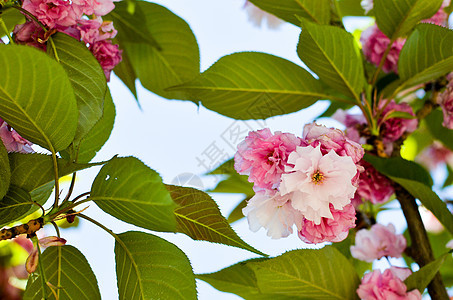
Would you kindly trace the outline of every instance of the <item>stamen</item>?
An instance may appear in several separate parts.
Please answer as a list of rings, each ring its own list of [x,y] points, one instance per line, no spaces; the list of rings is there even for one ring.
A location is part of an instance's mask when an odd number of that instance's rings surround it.
[[[322,184],[324,179],[324,175],[323,174],[319,172],[319,170],[315,172],[312,176],[312,181],[317,185]]]

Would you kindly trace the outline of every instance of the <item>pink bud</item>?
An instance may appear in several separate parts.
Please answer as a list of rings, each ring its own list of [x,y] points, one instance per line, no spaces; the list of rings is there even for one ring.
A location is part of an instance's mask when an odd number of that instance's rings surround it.
[[[30,274],[35,272],[37,268],[39,261],[39,255],[38,250],[39,249],[35,248],[32,253],[28,256],[25,266],[28,273]]]
[[[47,237],[39,239],[39,244],[43,247],[58,246],[62,246],[66,244],[66,240],[65,239],[54,236],[49,236],[51,237]]]

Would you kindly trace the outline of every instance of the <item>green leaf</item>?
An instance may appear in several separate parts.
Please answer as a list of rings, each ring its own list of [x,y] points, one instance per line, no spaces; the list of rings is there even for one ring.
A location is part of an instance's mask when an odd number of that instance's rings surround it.
[[[406,284],[408,292],[409,291],[414,289],[418,289],[422,293],[434,277],[441,267],[445,261],[447,257],[451,255],[451,252],[447,252],[435,260],[426,265],[416,272],[410,275],[404,282]]]
[[[453,151],[453,131],[446,128],[442,125],[443,117],[441,110],[433,110],[425,119],[427,127],[432,136],[436,139],[442,142],[442,144],[448,148]]]
[[[447,175],[448,173],[447,177],[444,182],[442,188],[444,188],[453,184],[453,170],[448,164],[446,165],[447,169]]]
[[[361,278],[365,272],[372,269],[372,263],[370,263],[356,259],[351,255],[350,247],[355,244],[354,243],[354,238],[352,234],[349,234],[347,238],[340,242],[336,242],[331,245],[333,247],[346,257],[355,268],[359,277]]]
[[[330,117],[339,109],[346,110],[352,107],[352,105],[350,104],[340,102],[336,102],[332,101],[331,102],[329,106],[318,118],[326,117]]]
[[[361,0],[337,0],[341,13],[341,16],[364,16],[364,10],[361,5]]]
[[[221,175],[226,174],[228,175],[233,174],[237,174],[237,172],[234,168],[234,158],[231,158],[223,163],[215,169],[205,174],[208,175]]]
[[[208,194],[192,188],[166,185],[173,199],[178,205],[174,212],[177,222],[177,231],[185,234],[196,240],[202,240],[219,243],[244,249],[262,255],[266,255],[246,243],[238,236],[230,226],[225,218],[221,214],[217,205]]]
[[[9,164],[8,153],[2,141],[0,139],[0,199],[2,199],[6,194],[9,188],[11,176],[10,166]]]
[[[122,56],[122,60],[114,69],[115,74],[119,77],[128,88],[137,100],[136,82],[137,76],[133,68],[130,60],[126,52],[123,51]]]
[[[443,1],[444,0],[407,0],[403,1],[385,0],[374,0],[374,11],[376,18],[376,22],[380,30],[392,40],[408,34],[420,20],[426,19],[434,15],[439,9]]]
[[[405,87],[413,86],[422,83],[435,79],[449,72],[453,69],[453,31],[443,27],[431,24],[420,24],[415,29],[406,42],[400,54],[398,64],[399,76],[404,81],[399,90]]]
[[[71,84],[63,67],[44,53],[32,47],[12,45],[0,45],[0,64],[6,76],[0,76],[0,116],[23,137],[49,150],[58,151],[66,148],[73,140],[77,124],[78,115],[76,102]]]
[[[251,259],[253,260],[244,261],[214,273],[206,274],[197,274],[196,278],[204,281],[221,291],[235,294],[247,300],[282,300],[301,299],[297,297],[274,294],[263,294],[258,287],[257,280],[254,272],[249,266],[255,262],[263,261],[266,259]]]
[[[248,176],[244,175],[235,174],[231,174],[225,179],[219,182],[215,188],[208,191],[214,193],[241,193],[252,196],[256,193],[253,190],[253,183],[248,182]]]
[[[136,7],[132,14],[129,10],[129,3],[125,2],[119,2],[115,4],[115,9],[108,14],[105,18],[108,20],[112,20],[116,29],[118,30],[117,38],[123,42],[140,43],[146,43],[153,47],[160,49],[160,47],[156,40],[155,40],[147,27],[143,26],[147,21],[146,16],[142,10]]]
[[[0,228],[10,223],[21,219],[27,215],[32,205],[31,200],[30,194],[26,191],[20,188],[11,185],[8,192],[4,198],[0,200]]]
[[[410,163],[401,159],[387,159],[375,157],[370,155],[366,155],[365,160],[372,164],[378,171],[399,184],[408,191],[411,195],[420,200],[423,205],[433,213],[449,232],[453,233],[453,216],[447,207],[446,203],[441,200],[436,193],[434,193],[430,187],[423,178],[427,172],[420,166],[414,163]]]
[[[95,300],[101,298],[96,278],[88,262],[81,252],[76,248],[68,245],[59,247],[49,247],[43,253],[39,262],[43,264],[46,281],[55,287],[58,287],[55,292],[59,294],[59,300],[74,299],[80,299]],[[40,275],[29,278],[24,296],[24,300],[41,300],[43,295]],[[48,286],[46,286],[45,293],[47,299],[56,299]]]
[[[272,0],[251,0],[251,2],[258,7],[280,18],[299,27],[300,23],[296,15],[307,19],[313,22],[321,24],[329,24],[330,20],[330,0],[324,0],[315,1],[309,0],[281,0],[277,2]]]
[[[8,30],[12,31],[17,24],[21,24],[25,22],[25,18],[23,14],[18,10],[17,9],[9,8],[10,9],[2,10],[2,14],[1,16]],[[1,30],[1,31],[3,35],[3,30]]]
[[[55,178],[53,166],[52,157],[49,155],[34,153],[27,154],[17,153],[8,153],[12,176],[11,180],[11,184],[30,192],[42,186],[47,183],[54,181]],[[63,159],[58,159],[57,161],[59,173],[59,177],[67,175],[79,170],[82,170],[98,164],[76,164]]]
[[[193,96],[194,100],[200,100],[202,105],[223,115],[237,119],[264,119],[272,116],[286,114],[308,107],[324,96],[319,82],[303,68],[287,60],[269,54],[254,52],[241,52],[222,57],[213,65],[194,80],[170,89],[184,91]]]
[[[136,28],[146,28],[162,49],[160,50],[155,47],[145,43],[133,43],[121,40],[119,40],[130,60],[136,75],[140,80],[143,87],[163,97],[170,99],[186,99],[186,95],[179,92],[166,91],[166,88],[181,84],[192,79],[199,74],[199,50],[195,37],[187,23],[167,9],[156,4],[142,1],[137,1],[137,5],[136,10],[142,11],[146,20],[145,24],[141,24]]]
[[[360,280],[353,265],[337,250],[332,247],[327,246],[319,250],[312,250],[307,249],[290,251],[278,257],[261,262],[251,263],[250,266],[255,273],[257,280],[257,285],[261,292],[279,294],[296,297],[303,299],[358,299],[356,292]]]
[[[152,230],[161,231],[174,232],[176,228],[176,220],[173,211],[176,206],[162,181],[158,173],[148,167],[138,159],[134,157],[126,157],[122,158],[116,158],[105,164],[96,177],[92,185],[90,199],[96,203],[103,211],[125,222],[144,228]]]
[[[107,141],[112,131],[114,125],[116,113],[114,104],[109,90],[108,88],[105,96],[102,116],[99,120],[89,132],[84,136],[80,142],[78,149],[78,153],[77,160],[80,163],[85,163],[91,161]]]
[[[54,182],[52,181],[37,188],[30,192],[31,197],[32,201],[36,202],[41,205],[43,206],[47,201],[51,195],[54,188]],[[30,212],[28,213],[31,213],[39,209],[39,207],[35,205],[33,207],[32,205]]]
[[[117,273],[119,296],[119,300],[170,299],[197,299],[195,282],[195,278],[189,261],[185,254],[176,246],[156,236],[141,232],[127,232],[118,235],[119,240],[116,240],[115,245],[116,275]]]
[[[227,219],[228,223],[230,223],[230,224],[244,218],[244,214],[242,213],[242,209],[246,207],[248,199],[249,201],[250,199],[251,198],[247,197],[238,204],[232,211],[229,215]]]
[[[62,33],[58,33],[52,36],[55,46],[55,51],[52,46],[47,48],[48,53],[55,57],[63,67],[67,73],[73,89],[77,101],[78,115],[78,124],[75,136],[75,143],[78,143],[90,130],[102,116],[104,99],[107,87],[106,79],[103,71],[99,63],[85,45],[67,34]]]
[[[297,51],[300,58],[312,71],[316,73],[325,84],[338,91],[357,100],[360,99],[359,95],[365,85],[365,81],[362,60],[358,47],[351,34],[337,27],[325,25],[317,25],[303,20],[302,25],[302,32],[300,36]]]

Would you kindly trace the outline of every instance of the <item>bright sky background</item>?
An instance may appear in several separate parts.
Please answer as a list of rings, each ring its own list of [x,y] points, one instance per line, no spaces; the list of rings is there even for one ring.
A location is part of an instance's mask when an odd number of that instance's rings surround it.
[[[163,99],[145,90],[137,81],[139,99],[142,110],[138,107],[132,95],[118,78],[113,76],[110,85],[117,112],[116,123],[111,137],[94,161],[110,159],[113,155],[126,156],[132,155],[139,158],[146,164],[160,173],[166,183],[172,183],[177,176],[183,173],[203,174],[206,170],[197,162],[197,157],[203,158],[202,154],[213,142],[231,157],[235,151],[221,137],[230,126],[249,126],[254,129],[268,127],[273,131],[291,132],[300,136],[304,125],[326,108],[326,102],[320,103],[311,108],[281,117],[275,117],[262,122],[250,121],[246,123],[228,118],[188,102]],[[155,2],[165,6],[187,21],[194,32],[200,47],[202,71],[206,69],[222,56],[241,51],[260,51],[280,56],[298,64],[302,64],[295,52],[300,30],[291,24],[283,24],[278,30],[269,30],[265,27],[257,28],[247,21],[247,14],[242,8],[245,0],[215,1],[160,0]],[[81,250],[87,258],[97,276],[103,300],[117,299],[114,254],[114,239],[97,227],[81,219],[79,228],[64,230],[62,235],[68,242]],[[184,251],[190,259],[195,273],[214,272],[237,262],[255,257],[252,253],[237,248],[194,241],[182,234],[166,234],[154,233],[174,243]],[[279,240],[270,240],[262,229],[257,233],[250,232],[246,221],[242,220],[232,225],[237,233],[249,244],[266,253],[277,256],[288,250],[308,247],[299,240],[295,234],[288,238]],[[117,233],[139,229],[108,216],[97,208],[95,204],[91,204],[86,214],[96,219]],[[219,292],[204,282],[197,281],[199,299],[241,299],[233,295]],[[224,216],[228,215],[233,208],[239,203],[240,197],[236,195],[223,196],[215,193],[213,197],[218,203]],[[98,170],[94,168],[78,176],[77,188],[74,194],[89,191],[91,183]],[[214,179],[203,179],[205,187],[215,184]],[[320,121],[327,125],[339,125],[327,120]],[[51,227],[45,227],[48,234],[53,235]]]

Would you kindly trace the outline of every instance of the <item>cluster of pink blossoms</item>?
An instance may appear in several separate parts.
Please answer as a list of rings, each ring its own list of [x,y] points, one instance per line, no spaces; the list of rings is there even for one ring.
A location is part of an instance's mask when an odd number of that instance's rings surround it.
[[[385,151],[389,156],[393,150],[393,143],[403,136],[407,132],[413,132],[417,127],[418,123],[418,119],[389,118],[385,117],[394,112],[405,112],[415,117],[415,115],[411,107],[405,103],[396,104],[392,99],[382,111],[382,117],[378,120],[380,127],[380,135],[384,144]],[[358,163],[364,168],[364,172],[360,173],[358,188],[353,202],[355,206],[361,203],[363,199],[372,202],[374,204],[386,202],[394,192],[391,182],[368,163],[363,160]],[[363,130],[366,126],[366,118],[362,115],[351,115],[342,110],[338,110],[332,117],[346,126],[346,136],[357,143],[366,144],[369,137],[364,135]],[[386,101],[381,101],[381,108]]]
[[[247,217],[251,231],[256,231],[263,227],[267,230],[267,235],[275,239],[285,237],[292,233],[295,224],[300,238],[306,243],[338,242],[346,238],[350,228],[355,227],[355,210],[351,202],[357,187],[359,175],[362,168],[358,163],[363,157],[364,151],[359,144],[346,138],[342,131],[313,123],[305,126],[302,139],[292,134],[277,132],[273,134],[267,129],[251,132],[238,146],[238,151],[235,156],[235,168],[238,173],[249,176],[249,181],[254,183],[255,196],[251,198],[243,212]]]
[[[114,7],[113,0],[76,0],[72,1],[60,0],[24,0],[22,7],[36,17],[36,19],[49,29],[49,32],[58,31],[63,32],[75,38],[84,42],[99,62],[104,71],[107,80],[110,80],[110,73],[113,69],[122,59],[121,54],[123,50],[119,50],[118,45],[112,44],[112,39],[116,36],[117,32],[114,28],[112,22],[103,21],[101,17],[109,13]],[[14,30],[14,36],[17,43],[30,45],[45,50],[45,42],[47,38],[43,29],[33,20],[28,20],[27,22],[16,26]]]
[[[375,24],[362,33],[361,40],[363,48],[363,52],[367,60],[377,67],[380,63],[385,51],[390,43],[390,40]],[[387,73],[390,72],[398,73],[398,63],[399,55],[405,43],[406,39],[402,38],[398,38],[393,43],[383,65],[382,70]],[[448,15],[443,9],[449,5],[450,0],[445,0],[438,12],[428,19],[421,21],[424,23],[430,23],[446,27],[448,24]],[[373,0],[365,0],[361,2],[362,6],[367,14],[373,7]]]
[[[22,137],[13,129],[2,119],[0,117],[0,137],[7,151],[10,152],[31,153],[35,151],[31,147],[32,143]]]

